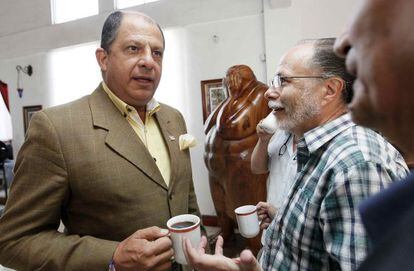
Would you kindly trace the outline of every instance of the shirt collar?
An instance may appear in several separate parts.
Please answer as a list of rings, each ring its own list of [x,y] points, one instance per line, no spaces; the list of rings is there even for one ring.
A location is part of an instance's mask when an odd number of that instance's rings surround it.
[[[110,99],[118,109],[121,113],[122,115],[126,116],[132,114],[130,113],[134,113],[138,114],[137,110],[134,107],[127,104],[114,94],[112,90],[108,87],[104,81],[102,81],[102,85],[105,92],[106,92]],[[157,112],[160,108],[160,104],[153,98],[147,103],[146,108],[146,117],[150,117]]]
[[[319,126],[305,133],[303,139],[300,141],[304,140],[309,153],[313,153],[332,139],[339,134],[350,127],[356,124],[352,121],[350,113],[347,113],[321,126]]]

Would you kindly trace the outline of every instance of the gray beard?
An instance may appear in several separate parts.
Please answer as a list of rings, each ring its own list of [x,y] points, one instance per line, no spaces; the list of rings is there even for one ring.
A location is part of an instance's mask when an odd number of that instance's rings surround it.
[[[278,119],[278,125],[280,129],[286,131],[291,132],[299,126],[304,124],[305,122],[314,118],[320,114],[321,110],[320,104],[318,100],[311,94],[309,90],[305,90],[305,92],[301,98],[301,100],[294,110],[289,107],[287,112],[285,107],[286,116],[283,120]]]

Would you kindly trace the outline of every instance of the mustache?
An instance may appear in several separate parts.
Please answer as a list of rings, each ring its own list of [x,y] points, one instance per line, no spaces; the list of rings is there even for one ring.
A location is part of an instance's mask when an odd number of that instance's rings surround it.
[[[282,103],[279,101],[275,101],[272,100],[268,101],[268,107],[274,110],[278,108],[279,108],[283,107]]]

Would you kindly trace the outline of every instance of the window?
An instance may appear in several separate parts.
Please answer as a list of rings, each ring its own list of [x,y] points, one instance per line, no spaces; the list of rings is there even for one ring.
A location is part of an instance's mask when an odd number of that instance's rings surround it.
[[[141,5],[153,2],[160,1],[158,0],[115,0],[116,5],[116,9],[122,9],[130,7],[135,6]]]
[[[99,12],[99,0],[86,0],[88,1],[80,0],[51,0],[52,20],[52,24],[57,24],[78,19],[90,16],[97,15]]]
[[[185,57],[185,49],[186,39],[185,30],[182,28],[171,28],[167,29],[164,29],[164,35],[168,45],[166,46],[163,59],[162,78],[154,96],[157,101],[170,105],[181,111],[185,117],[191,116],[191,112],[189,112],[189,106],[187,106],[193,102],[188,99],[190,97],[186,82]]]
[[[83,44],[75,46],[62,48],[51,51],[48,55],[49,85],[51,90],[50,97],[50,105],[57,105],[69,102],[91,93],[98,85],[102,79],[99,65],[97,63],[95,56],[95,51],[99,46],[99,41]]]

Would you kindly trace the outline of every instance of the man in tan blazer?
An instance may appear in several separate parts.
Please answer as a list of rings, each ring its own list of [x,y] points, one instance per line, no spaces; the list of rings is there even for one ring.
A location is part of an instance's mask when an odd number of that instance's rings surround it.
[[[164,37],[158,25],[150,18],[143,14],[117,11],[108,16],[103,28],[101,47],[97,49],[96,55],[104,80],[92,94],[65,105],[47,109],[33,116],[25,141],[17,158],[14,181],[4,214],[0,220],[0,264],[19,270],[130,270],[168,270],[172,268],[171,260],[173,253],[168,231],[164,230],[166,222],[170,217],[185,213],[199,214],[192,178],[189,150],[179,151],[179,136],[186,133],[184,120],[178,111],[164,104],[157,103],[153,97],[161,76]],[[57,231],[61,219],[65,227],[65,234]]]

